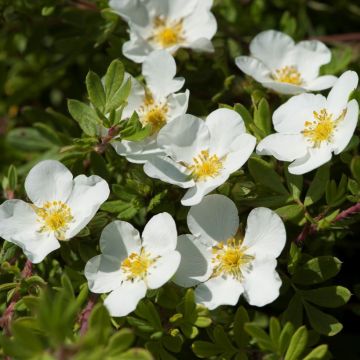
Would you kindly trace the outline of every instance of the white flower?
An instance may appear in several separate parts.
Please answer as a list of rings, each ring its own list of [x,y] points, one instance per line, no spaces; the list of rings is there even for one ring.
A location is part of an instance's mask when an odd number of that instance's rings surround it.
[[[239,219],[236,206],[230,199],[222,195],[207,195],[200,204],[191,207],[187,219],[188,226],[192,234],[178,236],[177,248],[181,255],[181,263],[173,281],[181,286],[186,287],[196,286],[195,291],[196,301],[212,310],[221,305],[236,305],[242,293],[250,304],[257,306],[263,306],[272,302],[278,297],[281,281],[275,269],[277,264],[276,259],[280,254],[285,245],[286,235],[284,224],[278,215],[269,209],[265,208],[254,208],[248,216],[246,229],[244,237],[239,230]]]
[[[188,114],[179,117],[160,130],[158,137],[158,144],[164,148],[169,156],[154,158],[145,164],[144,171],[149,176],[185,188],[189,188],[181,202],[185,207],[197,204],[202,200],[203,196],[212,191],[227,180],[231,173],[235,172],[247,161],[254,149],[256,141],[254,137],[247,133],[241,116],[235,111],[228,109],[218,109],[211,113],[205,121]]]
[[[130,40],[123,45],[123,55],[136,62],[140,63],[144,61],[148,54],[157,49],[163,49],[173,54],[181,47],[190,48],[199,51],[205,51],[210,52],[214,50],[211,41],[217,29],[217,24],[214,15],[210,12],[213,0],[146,0],[142,1],[136,0],[127,1],[121,0],[111,0],[109,4],[112,9],[125,20],[129,23]]]
[[[188,105],[189,95],[188,89],[183,93],[175,93],[183,87],[185,80],[181,77],[174,77],[176,73],[176,63],[172,56],[164,50],[156,50],[150,54],[142,65],[142,74],[146,81],[146,88],[133,78],[131,78],[132,88],[127,105],[124,109],[123,114],[123,118],[130,117],[134,111],[136,111],[143,126],[151,125],[151,132],[150,136],[141,141],[116,141],[112,143],[116,151],[119,155],[126,156],[127,160],[134,163],[145,163],[149,157],[155,156],[164,155],[164,151],[157,145],[156,140],[158,132],[166,123],[170,122],[177,117],[186,113]]]
[[[100,206],[109,197],[109,188],[107,182],[98,176],[94,175],[90,176],[80,175],[74,178],[70,171],[58,161],[46,160],[39,163],[30,170],[25,182],[26,193],[32,204],[19,200],[7,200],[0,207],[0,236],[6,240],[20,246],[28,258],[34,263],[39,263],[51,252],[61,247],[58,240],[68,240],[76,235],[86,226],[96,213]]]
[[[330,62],[331,58],[331,52],[323,43],[314,40],[310,41],[301,41],[295,45],[294,40],[284,33],[272,30],[259,33],[250,43],[250,49],[251,57],[243,56],[237,57],[235,61],[237,66],[245,73],[249,75],[266,87],[285,94],[297,94],[309,91],[317,91],[329,88],[335,83],[336,77],[331,75],[319,76],[319,70],[322,65]]]
[[[87,262],[84,273],[88,281],[90,290],[95,293],[109,293],[104,303],[111,315],[118,317],[127,315],[135,309],[139,301],[145,297],[147,289],[157,289],[170,280],[175,273],[180,263],[180,254],[176,251],[177,235],[176,225],[172,217],[167,213],[162,213],[152,217],[145,227],[141,239],[138,232],[130,223],[123,221],[114,221],[105,227],[100,238],[100,247],[102,254],[94,257]]]
[[[289,165],[289,172],[293,174],[304,174],[322,165],[330,160],[333,152],[337,154],[343,151],[349,142],[355,130],[358,119],[359,106],[355,99],[348,102],[350,93],[358,86],[358,75],[352,71],[347,71],[338,79],[326,98],[322,95],[302,94],[292,97],[275,111],[273,115],[273,125],[277,132],[266,137],[257,145],[257,153],[263,155],[272,155],[282,161],[295,161]]]

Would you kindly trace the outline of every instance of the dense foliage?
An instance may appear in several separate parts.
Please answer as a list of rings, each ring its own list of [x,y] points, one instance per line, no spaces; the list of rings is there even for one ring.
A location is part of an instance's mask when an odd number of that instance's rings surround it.
[[[318,169],[304,175],[293,175],[288,172],[286,163],[254,153],[246,164],[215,191],[231,198],[236,204],[243,225],[250,210],[259,206],[271,208],[282,217],[286,227],[287,243],[278,262],[278,271],[283,282],[279,299],[264,307],[252,307],[242,298],[237,306],[223,306],[211,311],[194,303],[194,291],[168,283],[160,289],[149,291],[133,313],[125,317],[111,318],[102,303],[103,296],[90,293],[84,274],[84,266],[88,260],[99,253],[99,236],[106,224],[116,219],[127,220],[140,231],[153,215],[166,211],[175,218],[178,234],[188,233],[186,218],[189,208],[179,205],[184,190],[146,176],[141,165],[131,163],[116,153],[110,144],[112,137],[99,135],[99,122],[108,128],[117,128],[122,139],[137,141],[148,135],[149,129],[140,125],[136,114],[124,121],[117,109],[125,104],[130,91],[129,81],[123,80],[125,71],[142,81],[141,66],[122,56],[121,45],[128,40],[127,24],[109,10],[107,0],[0,0],[0,160],[1,200],[26,198],[23,184],[28,171],[42,159],[60,160],[75,174],[98,174],[110,184],[110,196],[86,228],[39,264],[31,264],[17,245],[1,240],[0,263],[0,309],[1,315],[0,356],[9,359],[189,359],[194,358],[291,360],[302,359],[360,359],[360,352],[356,342],[360,335],[358,324],[360,314],[359,245],[356,233],[359,229],[360,176],[359,127],[345,151]],[[321,69],[322,74],[339,75],[349,69],[360,72],[360,34],[353,31],[360,28],[360,7],[353,1],[217,0],[212,9],[218,23],[218,30],[213,40],[215,54],[199,53],[181,48],[176,54],[177,74],[186,78],[185,87],[191,91],[188,113],[204,117],[219,107],[232,108],[241,115],[248,131],[259,140],[273,132],[271,119],[273,111],[289,98],[266,89],[236,68],[234,60],[239,54],[247,55],[249,41],[262,30],[275,29],[285,32],[297,41],[316,38],[325,42],[332,49],[332,61]],[[360,102],[360,90],[350,96]]]

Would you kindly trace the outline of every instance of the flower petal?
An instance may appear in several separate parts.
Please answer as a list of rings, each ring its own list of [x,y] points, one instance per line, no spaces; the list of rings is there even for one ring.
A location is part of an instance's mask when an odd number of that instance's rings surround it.
[[[191,207],[187,217],[187,223],[189,228],[193,235],[201,237],[201,241],[207,243],[211,246],[214,242],[223,241],[235,235],[239,226],[239,222],[238,211],[233,201],[231,201],[228,197],[217,194],[213,194],[205,197],[200,204]]]
[[[306,82],[310,81],[314,79],[319,75],[319,71],[321,66],[330,62],[331,58],[331,51],[326,45],[319,41],[315,40],[305,40],[307,41],[302,41],[296,44],[294,49],[290,52],[286,58],[286,65],[291,66],[296,66],[297,70],[300,72],[302,79]]]
[[[314,111],[319,111],[327,106],[326,98],[322,95],[306,94],[302,94],[290,98],[290,99],[278,108],[277,108],[273,114],[273,121],[274,127],[277,132],[291,134],[297,134],[304,130],[304,125],[306,121],[312,121],[314,117],[313,114]]]
[[[307,90],[312,91],[320,91],[326,89],[327,89],[333,86],[337,79],[337,77],[332,75],[326,75],[318,77],[317,78],[309,82],[305,87]]]
[[[225,155],[229,152],[229,148],[232,144],[238,137],[246,132],[245,126],[242,118],[236,111],[224,108],[221,108],[216,110],[209,114],[206,120],[206,124],[210,132],[210,153],[215,154],[219,157],[221,157]]]
[[[167,16],[168,20],[176,20],[187,17],[188,16],[194,11],[196,6],[197,6],[198,0],[188,0],[185,2],[182,0],[170,0],[172,1],[167,1],[168,7]]]
[[[139,233],[130,223],[124,221],[116,220],[107,225],[103,230],[101,234],[100,241],[100,247],[101,251],[104,255],[108,255],[117,259],[121,262],[126,258],[132,253],[139,253],[141,248],[141,241]]]
[[[110,293],[105,300],[104,304],[108,310],[111,316],[118,317],[126,316],[127,315],[136,309],[138,303],[141,299],[145,297],[147,289],[144,281],[137,281],[135,282],[125,282],[118,288]]]
[[[256,259],[269,258],[275,258],[279,256],[285,245],[286,239],[286,232],[285,227],[280,217],[273,211],[267,208],[260,207],[252,210],[249,215],[247,221],[247,225],[243,245],[248,248],[247,252],[255,256]]]
[[[140,0],[109,0],[109,7],[113,9],[116,14],[120,15],[124,19],[135,23],[141,26],[145,26],[149,22],[149,18],[148,13],[146,7],[142,4]]]
[[[358,84],[358,76],[356,72],[352,71],[346,71],[341,75],[335,83],[333,87],[328,95],[327,99],[328,103],[328,108],[329,112],[333,114],[336,119],[347,106],[348,100],[350,95],[352,91],[356,89]]]
[[[25,190],[30,200],[38,207],[42,207],[45,202],[54,200],[59,201],[66,202],[73,188],[73,176],[69,170],[62,164],[58,161],[50,160],[46,160],[40,162],[31,169],[25,180]]]
[[[294,134],[288,135],[286,134],[276,133],[268,136],[261,140],[257,147],[257,154],[264,155],[272,155],[277,159],[281,161],[292,161],[301,157],[305,156],[307,153],[307,145],[302,134]]]
[[[294,95],[300,94],[306,92],[306,91],[305,87],[288,83],[268,80],[269,81],[263,81],[262,84],[265,87],[273,90],[281,94]]]
[[[243,285],[238,281],[230,277],[225,278],[225,277],[218,276],[210,279],[196,287],[195,294],[196,302],[201,304],[205,306],[210,310],[214,309],[221,305],[236,305],[238,301],[240,296],[244,290]]]
[[[176,161],[183,161],[188,163],[192,162],[193,157],[197,156],[200,152],[200,151],[208,149],[210,140],[210,133],[204,121],[190,114],[186,114],[179,117],[167,124],[161,129],[158,135],[158,144],[166,150],[169,156],[173,158]]]
[[[145,100],[145,91],[144,87],[140,82],[130,75],[126,73],[125,72],[124,81],[127,81],[130,77],[131,85],[131,90],[128,98],[127,99],[127,104],[124,109],[122,114],[123,118],[127,118],[132,116],[133,112],[139,110],[139,109],[143,104]]]
[[[319,148],[309,148],[307,154],[303,157],[296,160],[288,166],[288,170],[291,174],[300,175],[304,174],[313,170],[330,161],[332,156],[331,149],[329,146],[323,146]]]
[[[334,135],[334,143],[333,150],[336,155],[342,152],[346,147],[350,141],[352,136],[354,133],[358,120],[359,110],[359,106],[357,101],[354,99],[349,102],[347,106],[347,110],[346,114],[344,118],[339,124],[337,130]]]
[[[107,182],[99,176],[93,175],[88,177],[84,175],[79,175],[74,180],[74,184],[73,189],[67,203],[71,210],[72,216],[74,217],[74,221],[70,225],[68,230],[66,233],[66,239],[69,239],[73,237],[84,228],[95,215],[101,205],[105,202],[109,195],[110,191]]]
[[[185,287],[191,287],[207,280],[211,274],[211,260],[212,256],[211,251],[208,246],[204,245],[199,239],[192,235],[179,235],[177,242],[177,251],[179,251],[181,255],[181,261],[176,273],[173,281],[180,286]]]
[[[279,295],[279,290],[282,283],[278,274],[275,270],[276,266],[276,259],[267,259],[259,260],[255,259],[253,263],[253,267],[250,272],[244,274],[245,277],[243,285],[245,290],[244,295],[250,305],[261,307],[273,302]]]
[[[176,246],[177,238],[177,231],[175,221],[169,213],[163,212],[152,217],[146,225],[143,231],[142,236],[143,241],[142,244],[146,250],[155,255],[160,255],[175,250]]]
[[[184,84],[185,80],[184,78],[173,78],[176,74],[176,64],[174,59],[166,50],[155,50],[144,60],[142,67],[142,73],[146,79],[146,83],[152,93],[157,99],[162,99],[175,92],[181,89]]]
[[[185,114],[188,108],[188,104],[190,92],[187,89],[184,93],[172,94],[167,98],[168,112],[168,117],[167,122],[169,122],[180,116]]]
[[[144,172],[150,177],[155,178],[168,183],[184,188],[188,188],[195,185],[193,179],[189,179],[189,176],[186,172],[186,168],[167,157],[153,157],[144,164]]]
[[[259,60],[258,59],[247,56],[240,56],[235,59],[235,62],[239,69],[245,73],[246,74],[252,77],[257,81],[261,83],[266,82],[270,80],[270,72],[268,68]]]
[[[137,63],[142,63],[150,53],[154,50],[152,46],[144,39],[133,32],[130,32],[130,40],[124,43],[122,49],[123,55],[129,59]]]
[[[195,182],[195,186],[194,186],[187,191],[181,200],[181,204],[184,206],[191,206],[199,204],[202,200],[204,196],[208,194],[221,185],[228,179],[230,174],[223,170],[220,174],[214,177],[208,177],[207,179]]]
[[[114,290],[118,288],[121,284],[122,278],[122,274],[120,268],[121,262],[119,259],[109,255],[99,255],[92,258],[87,262],[84,270],[84,274],[88,282],[89,289],[94,293],[106,293]]]
[[[195,51],[210,52],[208,53],[214,52],[214,47],[211,41],[212,40],[210,40],[206,38],[200,38],[198,39],[193,41],[188,44],[187,45],[186,47],[191,49]]]
[[[22,249],[31,262],[36,263],[40,262],[51,252],[59,248],[61,246],[52,233],[45,232],[43,233],[39,232],[39,224],[37,221],[37,216],[32,207],[21,200],[9,200],[0,205],[0,236],[6,240],[13,243],[22,248]]]
[[[295,45],[293,39],[287,35],[281,32],[272,30],[267,30],[269,31],[264,31],[259,34],[251,41],[250,45],[250,49],[251,55],[259,59],[271,70],[279,68],[282,64],[282,60],[287,53],[294,48]]]
[[[146,280],[148,289],[158,289],[171,279],[174,275],[180,263],[181,256],[179,252],[175,251],[169,251],[171,252],[164,253],[154,264],[149,271]]]
[[[231,148],[232,152],[228,153],[224,161],[224,167],[229,174],[241,168],[249,158],[254,150],[256,143],[256,138],[249,134],[245,133],[242,134],[232,143]]]

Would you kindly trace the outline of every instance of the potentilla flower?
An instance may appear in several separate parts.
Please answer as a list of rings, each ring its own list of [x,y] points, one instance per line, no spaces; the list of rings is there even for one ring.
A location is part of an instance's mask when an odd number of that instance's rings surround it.
[[[135,309],[139,301],[144,298],[148,289],[157,289],[170,280],[176,272],[180,262],[180,254],[176,251],[177,235],[176,224],[169,213],[161,213],[151,218],[145,227],[141,239],[139,233],[130,223],[123,221],[114,221],[105,227],[100,237],[100,247],[102,254],[94,257],[87,262],[84,273],[88,281],[90,290],[95,293],[109,293],[104,303],[112,316],[118,317],[127,315]]]
[[[341,153],[349,142],[355,130],[358,119],[359,107],[355,99],[348,101],[351,92],[358,86],[358,75],[352,71],[347,71],[340,76],[326,98],[322,95],[302,94],[292,97],[275,111],[273,115],[273,125],[277,132],[266,137],[257,145],[257,153],[263,155],[272,155],[280,161],[294,161],[289,166],[289,172],[293,174],[305,174],[331,160],[332,153],[337,154]]]
[[[28,197],[32,203],[28,203],[21,200],[7,200],[0,207],[0,236],[6,240],[20,246],[29,260],[35,263],[39,263],[51,252],[61,247],[59,241],[65,241],[70,239],[80,232],[89,222],[93,218],[100,206],[109,197],[109,188],[107,182],[100,177],[95,175],[90,176],[80,175],[74,178],[70,171],[58,161],[46,160],[39,163],[32,168],[26,178],[25,189]]]
[[[286,235],[284,224],[278,215],[270,209],[260,207],[252,210],[248,216],[245,234],[239,229],[239,219],[237,209],[234,203],[225,196],[216,194],[206,196],[199,205],[191,207],[187,219],[188,227],[192,234],[178,236],[177,248],[181,255],[181,260],[179,268],[175,275],[174,282],[183,287],[189,287],[196,286],[195,293],[197,303],[203,304],[211,310],[221,305],[236,305],[242,293],[250,305],[263,306],[272,302],[278,297],[281,281],[276,271],[277,259],[285,245]]]
[[[149,157],[164,155],[164,151],[159,147],[156,141],[158,132],[165,124],[170,122],[177,117],[186,113],[188,105],[189,93],[188,89],[182,93],[175,93],[183,87],[185,80],[181,77],[175,77],[176,71],[176,65],[175,61],[171,55],[165,51],[158,50],[151,53],[147,58],[142,65],[142,73],[146,82],[146,87],[143,86],[135,79],[131,77],[132,87],[131,93],[128,99],[128,105],[124,108],[123,117],[130,117],[135,110],[139,116],[139,119],[143,126],[149,125],[151,130],[150,135],[145,139],[141,141],[115,141],[112,144],[119,155],[126,156],[127,160],[134,163],[145,163]]]
[[[319,71],[321,66],[330,62],[331,58],[331,52],[323,43],[314,40],[308,41],[302,41],[295,44],[292,38],[285,34],[274,30],[269,30],[260,33],[250,42],[250,50],[251,56],[241,56],[236,58],[235,63],[243,72],[252,77],[263,85],[263,86],[284,94],[297,94],[309,91],[317,91],[329,88],[335,83],[336,77],[331,75],[319,76]]]
[[[210,12],[213,0],[165,0],[161,1],[153,0],[144,1],[134,0],[129,1],[119,0],[111,0],[109,3],[110,7],[127,22],[129,26],[130,40],[123,45],[123,54],[130,59],[139,63],[143,62],[148,55],[154,50],[163,49],[173,54],[181,47],[189,48],[198,51],[203,51],[210,52],[214,50],[211,41],[217,29],[217,24],[214,15]]]
[[[147,175],[178,186],[189,189],[181,201],[182,205],[189,206],[198,204],[206,194],[212,191],[227,180],[232,173],[239,169],[247,161],[254,149],[256,141],[254,137],[246,132],[244,122],[238,113],[229,109],[218,109],[211,113],[205,121],[188,114],[179,117],[162,128],[158,135],[157,142],[166,152],[168,156],[153,158],[144,165],[144,170]]]

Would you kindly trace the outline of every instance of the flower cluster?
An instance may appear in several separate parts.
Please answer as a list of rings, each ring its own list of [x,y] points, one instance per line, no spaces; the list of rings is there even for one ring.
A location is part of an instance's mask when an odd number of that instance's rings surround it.
[[[319,41],[303,41],[297,44],[288,36],[276,31],[265,31],[254,38],[250,45],[251,56],[241,56],[236,59],[237,66],[264,86],[280,93],[295,95],[275,110],[272,117],[275,133],[262,138],[258,144],[237,111],[225,107],[212,111],[205,120],[187,113],[190,91],[179,92],[185,82],[184,78],[176,77],[176,62],[172,55],[181,47],[204,51],[213,51],[211,40],[218,28],[211,10],[212,0],[169,0],[165,1],[145,0],[110,0],[110,7],[125,20],[129,26],[130,40],[123,45],[124,56],[141,64],[145,85],[126,73],[131,80],[131,91],[126,105],[121,109],[123,118],[127,119],[136,111],[142,127],[149,127],[149,135],[140,141],[128,141],[117,137],[111,142],[118,155],[123,156],[130,162],[144,164],[144,172],[148,176],[187,190],[180,203],[190,207],[186,222],[191,233],[178,236],[176,222],[169,213],[165,212],[153,216],[144,227],[142,235],[128,222],[117,220],[110,223],[103,229],[100,239],[101,254],[88,260],[84,271],[90,290],[95,293],[109,293],[103,302],[112,316],[124,316],[135,310],[139,301],[145,297],[148,289],[158,289],[170,280],[182,287],[195,287],[196,302],[213,310],[221,305],[236,305],[242,293],[251,306],[264,306],[278,298],[281,280],[276,270],[277,259],[286,244],[286,231],[281,218],[272,210],[262,207],[253,208],[248,215],[246,228],[240,226],[238,210],[234,202],[224,195],[208,194],[223,184],[248,161],[255,149],[258,155],[271,155],[281,161],[292,162],[288,167],[290,174],[303,174],[317,168],[345,149],[354,133],[358,118],[358,104],[355,99],[348,101],[352,92],[358,86],[358,75],[352,71],[347,71],[338,78],[330,75],[319,76],[320,67],[331,60],[331,51]],[[40,262],[51,252],[61,247],[59,241],[66,241],[76,236],[90,221],[109,196],[109,186],[105,180],[95,175],[73,177],[69,170],[58,161],[46,160],[34,165],[25,181],[25,189],[31,204],[20,200],[7,200],[0,207],[0,236],[22,248],[26,256],[34,263]],[[331,88],[327,97],[304,92],[323,90]]]

